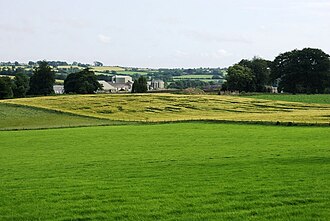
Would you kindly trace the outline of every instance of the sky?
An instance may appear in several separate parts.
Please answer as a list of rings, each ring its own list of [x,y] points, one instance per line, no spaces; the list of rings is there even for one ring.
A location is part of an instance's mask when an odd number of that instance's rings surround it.
[[[176,0],[42,0],[0,0],[0,61],[15,61],[24,62],[42,60],[57,60],[71,62],[91,63],[99,61],[106,65],[115,65],[129,67],[169,68],[180,67],[184,68],[205,67],[228,67],[238,62],[242,59],[250,59],[255,56],[272,60],[281,53],[295,49],[301,49],[306,47],[319,48],[330,55],[330,0]]]

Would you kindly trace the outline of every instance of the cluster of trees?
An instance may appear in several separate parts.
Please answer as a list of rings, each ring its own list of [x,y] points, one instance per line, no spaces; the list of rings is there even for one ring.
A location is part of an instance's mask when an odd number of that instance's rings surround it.
[[[0,99],[4,99],[13,98],[13,97],[18,98],[25,97],[29,89],[29,78],[24,74],[19,73],[12,79],[9,77],[0,77]]]
[[[210,86],[211,82],[206,82],[199,80],[192,80],[188,79],[186,80],[181,80],[175,81],[169,84],[169,88],[179,89],[194,88],[205,88]]]
[[[51,66],[45,61],[38,62],[38,66],[34,68],[32,76],[29,78],[26,74],[22,73],[17,73],[13,79],[9,77],[0,77],[0,99],[24,97],[27,95],[49,95],[54,93],[53,86],[55,83],[55,73]],[[94,72],[87,68],[79,72],[70,74],[66,78],[64,82],[64,88],[66,93],[88,94],[93,93],[102,88],[102,86],[98,82]]]
[[[20,73],[27,74],[25,75],[31,76],[32,74],[32,70],[26,69],[19,67],[12,66],[10,67],[4,67],[0,68],[0,75],[3,75],[14,76]]]
[[[274,80],[279,79],[279,86],[280,90],[287,92],[294,93],[330,93],[330,56],[321,50],[319,49],[306,48],[301,50],[295,50],[281,54],[275,58],[275,59],[272,63],[272,73],[271,78]]]
[[[249,92],[262,92],[266,91],[266,86],[269,82],[270,78],[270,70],[271,62],[260,58],[255,57],[251,60],[247,60],[243,59],[239,63],[232,66],[228,68],[228,73],[226,77],[227,82],[225,82],[223,86],[223,90],[235,90]]]
[[[47,61],[49,66],[55,67],[62,66],[66,66],[71,65],[65,61]],[[75,62],[73,62],[72,65],[74,66],[85,67],[89,67],[90,65],[91,64],[86,64]],[[30,66],[34,66],[38,65],[38,64],[43,61],[39,61],[35,62],[33,61],[29,61],[28,64]]]
[[[92,71],[88,68],[76,73],[69,74],[65,80],[64,81],[64,89],[66,93],[87,94],[91,94],[96,92],[97,90],[102,89],[102,87],[97,80],[96,76],[93,71]]]
[[[156,79],[160,79],[167,82],[173,81],[173,77],[177,76],[190,75],[213,75],[215,80],[216,79],[221,79],[226,71],[226,69],[216,68],[204,68],[186,69],[182,69],[176,68],[178,69],[162,69],[156,70],[149,72],[147,76]]]
[[[143,76],[140,76],[139,78],[135,80],[132,86],[132,93],[144,93],[148,91],[147,83],[147,79]]]
[[[13,62],[0,62],[0,65],[3,66],[17,66],[22,65],[17,61]]]
[[[291,93],[330,93],[330,64],[329,55],[318,49],[306,48],[301,50],[295,50],[284,53],[276,57],[274,61],[269,61],[259,58],[254,58],[251,60],[243,60],[229,68],[226,78],[227,82],[223,85],[222,90],[235,90],[249,92],[264,92],[267,85],[273,86],[278,86],[278,90]]]
[[[33,75],[29,78],[25,73],[17,73],[13,79],[6,77],[0,77],[0,97],[1,99],[17,97],[24,97],[27,95],[46,95],[54,93],[53,88],[55,81],[55,73],[51,68],[46,61],[41,61],[37,67],[33,71]]]

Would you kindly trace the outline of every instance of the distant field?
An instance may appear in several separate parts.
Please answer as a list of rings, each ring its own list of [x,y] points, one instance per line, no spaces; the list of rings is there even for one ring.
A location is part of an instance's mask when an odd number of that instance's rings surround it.
[[[8,77],[12,79],[16,76],[6,75],[0,75],[0,77]]]
[[[69,95],[63,96],[30,98],[7,100],[0,102],[26,105],[55,110],[76,114],[101,118],[115,120],[156,122],[190,120],[216,120],[233,121],[256,122],[287,122],[317,124],[324,124],[329,125],[330,121],[330,105],[326,104],[313,104],[279,101],[275,101],[229,96],[205,95],[183,95],[161,94],[120,94],[102,95],[79,95],[75,96]]]
[[[64,80],[62,80],[56,79],[55,82],[55,84],[64,84]]]
[[[213,75],[183,75],[181,76],[175,76],[172,78],[176,80],[180,79],[178,80],[185,79],[212,79]]]
[[[68,65],[64,66],[57,66],[58,69],[68,69],[72,68],[79,69],[84,69],[84,67],[82,67],[74,65]]]
[[[278,94],[261,94],[263,95],[259,95],[249,96],[252,98],[264,99],[271,100],[277,100],[295,102],[314,103],[326,104],[330,104],[330,94],[326,94],[310,95],[305,95],[307,94],[302,95],[298,95]]]
[[[103,120],[92,118],[77,116],[64,113],[60,113],[52,111],[43,110],[35,108],[4,104],[5,103],[0,103],[0,130],[21,129],[31,129],[46,128],[69,127],[83,126],[102,125],[108,125],[113,123],[111,121]]]
[[[147,72],[143,72],[129,71],[119,71],[116,73],[123,75],[136,75],[134,74],[142,75],[146,75],[149,73]]]
[[[116,74],[121,75],[136,75],[134,74],[142,75],[146,75],[149,73],[145,72],[141,72],[125,71],[116,71]],[[96,75],[109,75],[113,76],[113,74],[112,73],[100,72],[95,72]]]
[[[93,67],[89,67],[93,70],[98,72],[111,71],[115,71],[117,72],[126,70],[124,68],[112,66],[103,66],[99,67],[91,66]]]
[[[49,130],[0,132],[0,178],[0,220],[188,220],[222,220],[226,221],[265,220],[315,221],[328,221],[330,216],[330,162],[329,141],[330,127],[293,127],[192,123],[175,124],[99,127]]]

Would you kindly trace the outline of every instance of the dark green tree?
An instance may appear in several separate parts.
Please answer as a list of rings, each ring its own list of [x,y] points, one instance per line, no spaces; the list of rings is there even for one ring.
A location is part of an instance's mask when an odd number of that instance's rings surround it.
[[[79,72],[70,74],[67,77],[64,82],[64,87],[65,93],[89,94],[91,94],[95,93],[98,89],[102,89],[102,87],[97,80],[97,78],[93,71],[92,72],[89,68],[85,68],[85,69]]]
[[[13,91],[14,97],[18,98],[23,97],[25,97],[29,89],[29,80],[28,76],[22,73],[17,73],[19,74],[16,74],[13,80]]]
[[[13,92],[12,88],[13,84],[11,79],[8,77],[0,77],[0,99],[5,99],[12,98],[13,96]]]
[[[146,93],[148,89],[147,84],[147,80],[144,76],[140,76],[137,80],[134,81],[132,88],[132,93]]]
[[[305,48],[301,50],[295,50],[284,53],[276,57],[272,64],[272,80],[279,79],[279,89],[286,92],[295,93],[324,93],[326,89],[330,83],[330,64],[329,55],[320,50],[321,49]]]
[[[229,67],[227,76],[226,77],[227,82],[226,82],[225,86],[227,90],[236,90],[240,91],[251,92],[255,91],[256,87],[255,84],[255,78],[250,68],[246,67],[236,64],[236,65]]]
[[[38,61],[38,66],[34,69],[33,74],[30,79],[30,88],[28,93],[32,95],[47,95],[52,94],[54,93],[53,86],[55,82],[55,74],[51,67],[48,65],[47,61],[40,61],[39,63]]]
[[[271,62],[263,59],[261,58],[254,57],[252,60],[248,60],[244,59],[239,62],[239,65],[250,68],[254,76],[254,82],[256,89],[257,92],[264,92],[266,87],[265,86],[269,83],[270,79],[270,67]]]

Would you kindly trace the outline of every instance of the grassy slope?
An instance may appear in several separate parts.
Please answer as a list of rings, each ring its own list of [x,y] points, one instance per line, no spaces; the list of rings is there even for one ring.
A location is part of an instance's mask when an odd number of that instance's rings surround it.
[[[36,131],[24,131],[0,132],[0,178],[0,220],[144,220],[301,220],[329,220],[330,216],[330,165],[329,138],[330,128],[286,127],[193,123],[175,124],[82,128]]]
[[[330,95],[328,94],[309,95],[303,94],[305,95],[297,95],[279,94],[263,94],[259,95],[249,96],[252,98],[264,99],[271,100],[276,100],[294,102],[314,103],[326,104],[330,104]]]
[[[213,120],[242,121],[290,122],[330,124],[330,104],[312,104],[278,101],[273,101],[249,98],[209,95],[182,95],[160,94],[126,94],[116,95],[95,95],[73,96],[42,97],[26,99],[17,99],[2,101],[3,102],[34,106],[89,116],[97,117],[115,120],[138,121],[167,121],[190,120],[198,120],[202,119]]]
[[[62,127],[88,126],[95,125],[108,125],[113,123],[110,121],[86,117],[71,115],[73,114],[59,113],[57,112],[44,110],[36,108],[26,107],[14,105],[10,105],[2,103],[0,103],[0,130],[21,129],[51,128]]]

